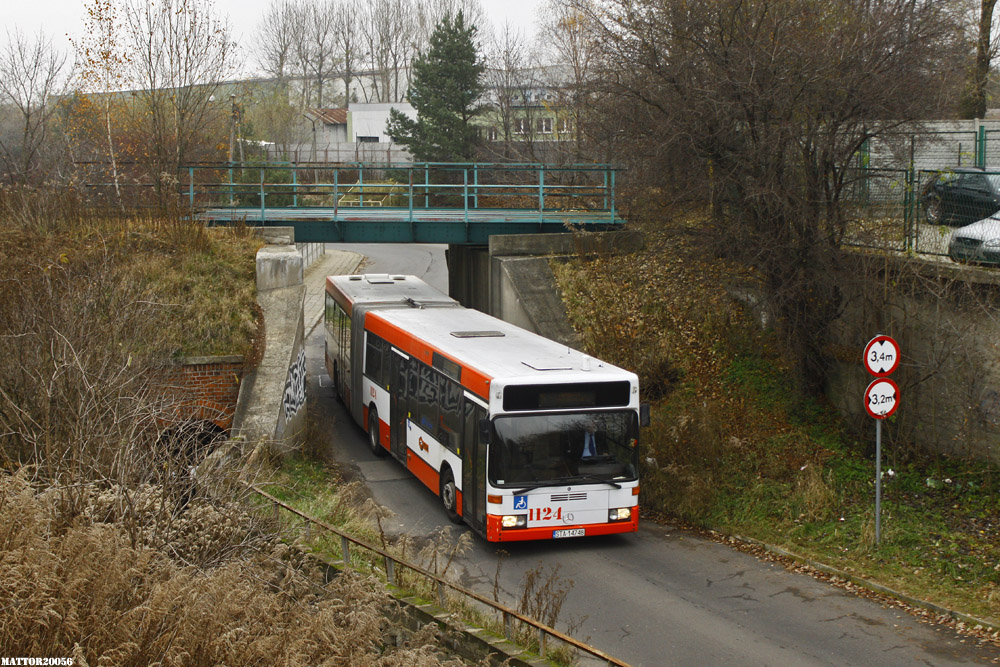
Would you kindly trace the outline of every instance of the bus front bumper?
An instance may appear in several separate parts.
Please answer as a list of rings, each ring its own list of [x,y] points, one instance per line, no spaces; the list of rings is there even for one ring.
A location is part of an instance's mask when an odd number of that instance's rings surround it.
[[[500,515],[487,514],[487,527],[486,536],[489,541],[495,542],[539,540],[554,539],[554,531],[563,531],[584,530],[583,535],[574,535],[574,537],[604,535],[631,532],[637,532],[639,511],[638,506],[633,506],[631,514],[631,518],[625,521],[589,524],[554,525],[520,528],[503,528],[501,524],[502,519]]]

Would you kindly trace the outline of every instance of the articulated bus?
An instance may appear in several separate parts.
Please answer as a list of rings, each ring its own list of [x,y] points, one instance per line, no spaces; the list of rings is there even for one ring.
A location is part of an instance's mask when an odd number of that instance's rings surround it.
[[[547,539],[637,531],[638,514],[638,445],[640,421],[648,423],[648,407],[639,404],[638,376],[460,304],[412,275],[352,275],[327,277],[325,313],[326,366],[335,390],[356,422],[367,430],[370,447],[377,456],[391,454],[439,497],[450,520],[466,524],[490,541]]]

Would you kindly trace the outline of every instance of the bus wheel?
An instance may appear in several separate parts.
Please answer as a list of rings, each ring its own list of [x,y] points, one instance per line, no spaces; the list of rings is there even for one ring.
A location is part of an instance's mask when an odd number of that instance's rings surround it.
[[[440,497],[445,510],[450,521],[454,523],[461,523],[462,519],[458,512],[457,503],[457,490],[452,472],[449,468],[445,468],[441,476],[440,493]]]
[[[369,443],[371,450],[376,456],[381,457],[385,455],[386,451],[381,445],[379,441],[379,422],[377,410],[374,405],[369,408],[368,429]]]

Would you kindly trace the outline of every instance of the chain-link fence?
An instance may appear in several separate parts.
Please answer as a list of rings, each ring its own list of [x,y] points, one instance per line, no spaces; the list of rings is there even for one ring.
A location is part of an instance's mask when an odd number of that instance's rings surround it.
[[[901,133],[874,138],[864,145],[858,155],[857,168],[849,172],[842,198],[846,222],[844,245],[941,256],[964,262],[1000,263],[1000,220],[990,217],[1000,212],[1000,129],[977,128],[971,129],[943,129],[935,132]]]
[[[907,202],[911,188],[911,172],[900,169],[882,169],[860,168],[850,172],[845,180],[845,189],[841,196],[842,210],[846,221],[844,231],[843,242],[848,245],[897,251],[905,251],[908,247],[912,215],[907,206]]]

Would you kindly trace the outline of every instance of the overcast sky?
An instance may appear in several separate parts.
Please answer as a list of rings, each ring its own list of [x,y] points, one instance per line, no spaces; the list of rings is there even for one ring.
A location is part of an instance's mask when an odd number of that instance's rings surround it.
[[[83,24],[84,0],[0,0],[0,20],[6,30],[0,30],[0,43],[6,43],[6,32],[15,27],[32,35],[42,28],[60,48],[69,49],[68,37],[76,36]],[[506,21],[523,31],[529,40],[533,38],[536,7],[540,4],[538,0],[481,0],[495,27],[499,28]],[[246,48],[262,13],[271,0],[215,0],[214,4],[220,15],[228,15],[236,37],[242,46]]]

